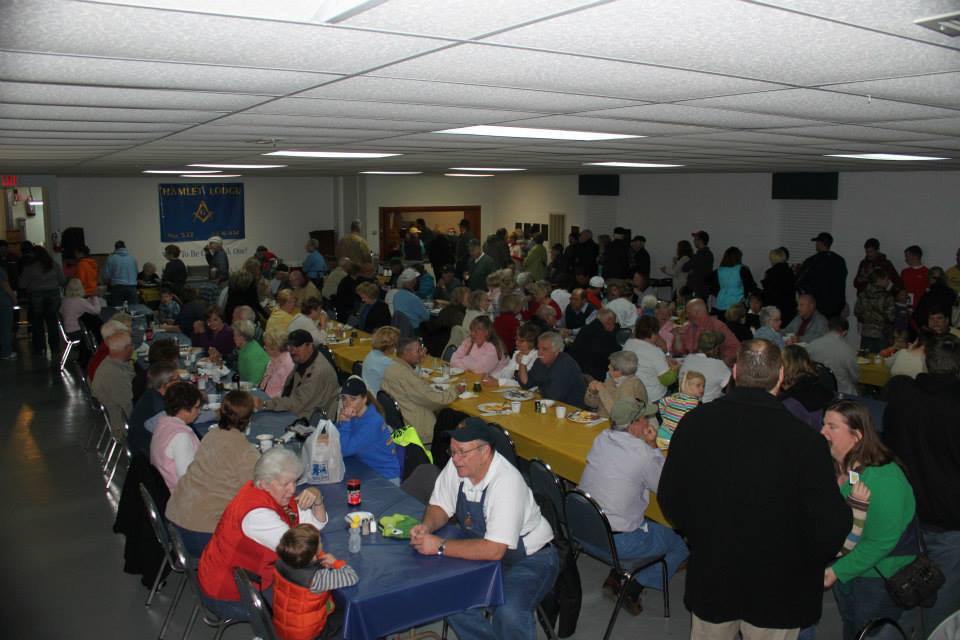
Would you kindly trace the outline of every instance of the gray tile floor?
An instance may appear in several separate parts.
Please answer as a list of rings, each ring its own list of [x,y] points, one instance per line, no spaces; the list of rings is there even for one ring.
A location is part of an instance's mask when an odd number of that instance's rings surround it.
[[[168,584],[149,609],[144,606],[147,591],[136,576],[123,574],[123,537],[112,533],[117,487],[106,492],[94,454],[82,451],[92,421],[74,373],[61,374],[56,363],[29,355],[24,341],[19,342],[20,360],[0,362],[0,512],[4,526],[0,528],[0,545],[4,559],[5,597],[0,597],[0,638],[47,640],[124,639],[156,638],[174,588]],[[645,610],[638,618],[621,612],[613,638],[689,638],[689,616],[682,603],[684,573],[680,572],[670,583],[672,618],[663,618],[661,593],[649,590],[644,599]],[[578,561],[584,585],[584,599],[575,640],[601,639],[614,602],[599,591],[607,569],[587,557]],[[837,609],[828,593],[824,599],[824,616],[817,634],[822,639],[840,638]],[[192,602],[185,594],[166,638],[181,637]],[[226,631],[226,639],[251,638],[249,626],[239,625]],[[212,637],[209,629],[195,628],[193,638]],[[439,624],[426,628],[439,631]]]

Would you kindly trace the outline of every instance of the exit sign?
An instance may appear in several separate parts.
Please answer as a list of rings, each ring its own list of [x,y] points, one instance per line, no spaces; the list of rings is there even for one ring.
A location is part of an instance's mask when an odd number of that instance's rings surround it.
[[[12,187],[17,186],[17,176],[13,175],[4,175],[0,177],[0,186],[5,187]]]

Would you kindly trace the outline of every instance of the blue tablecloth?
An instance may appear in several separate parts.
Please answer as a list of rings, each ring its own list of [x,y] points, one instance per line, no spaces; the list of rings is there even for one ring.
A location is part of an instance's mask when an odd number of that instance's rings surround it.
[[[344,640],[372,640],[415,627],[470,608],[501,605],[503,600],[501,563],[496,561],[470,561],[445,557],[420,555],[409,545],[409,541],[384,538],[379,533],[363,537],[363,547],[357,555],[348,553],[348,527],[344,515],[356,509],[346,504],[346,480],[356,478],[362,481],[363,504],[358,509],[373,513],[377,520],[383,515],[401,513],[420,519],[425,508],[422,504],[354,458],[347,458],[345,482],[321,486],[330,519],[323,531],[324,548],[353,567],[359,575],[359,584],[334,592],[335,600],[345,613]],[[464,533],[455,527],[447,526],[438,534],[450,538],[464,537]]]

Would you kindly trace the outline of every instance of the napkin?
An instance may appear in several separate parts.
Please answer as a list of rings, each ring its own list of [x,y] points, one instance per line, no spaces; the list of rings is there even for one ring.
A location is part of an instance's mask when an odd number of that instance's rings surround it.
[[[459,398],[464,400],[478,397],[478,394],[474,392],[470,391],[465,391],[458,396]]]

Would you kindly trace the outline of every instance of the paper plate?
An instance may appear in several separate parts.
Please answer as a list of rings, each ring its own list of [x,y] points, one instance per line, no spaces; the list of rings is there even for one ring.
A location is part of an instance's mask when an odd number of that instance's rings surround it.
[[[505,414],[512,413],[511,403],[507,402],[504,403],[500,402],[489,402],[485,403],[480,403],[477,408],[482,413],[499,415],[500,414]]]
[[[587,424],[601,419],[601,416],[597,413],[585,411],[575,411],[567,416],[567,419],[576,423]]]
[[[529,391],[520,389],[513,389],[503,393],[504,397],[511,400],[522,401],[532,400],[535,396],[535,394]]]

